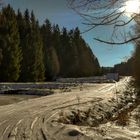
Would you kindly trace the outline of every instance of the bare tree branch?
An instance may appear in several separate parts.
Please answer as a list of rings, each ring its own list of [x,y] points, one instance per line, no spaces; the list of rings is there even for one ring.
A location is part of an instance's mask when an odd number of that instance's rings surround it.
[[[97,38],[93,38],[96,40],[100,42],[112,45],[121,45],[129,43],[133,41],[135,42],[135,41],[140,39],[140,36],[135,36],[137,37],[134,37],[124,41],[125,42],[113,42],[102,40]]]
[[[134,22],[138,14],[139,13],[135,13],[131,14],[131,17],[128,17],[126,20],[126,11],[125,7],[128,1],[131,1],[129,0],[68,0],[69,4],[70,9],[71,8],[84,19],[84,20],[83,24],[87,26],[89,28],[82,32],[83,33],[84,33],[94,29],[99,26],[103,26],[103,27],[107,26],[111,26],[113,29],[110,41],[105,41],[101,39],[97,39],[97,37],[95,40],[109,44],[118,45],[128,43],[138,39],[140,36],[134,37],[130,38],[132,39],[127,39],[126,34],[128,34],[130,31],[123,30],[125,32],[123,33],[119,33],[118,35],[118,31],[122,30],[122,28],[124,28],[130,26],[131,23]],[[113,41],[113,37],[114,39],[121,35],[122,37],[122,42],[117,42]]]

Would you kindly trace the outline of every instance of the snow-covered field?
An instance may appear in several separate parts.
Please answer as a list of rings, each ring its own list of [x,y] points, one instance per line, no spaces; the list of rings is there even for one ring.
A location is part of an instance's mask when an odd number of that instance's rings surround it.
[[[112,104],[116,105],[117,97],[121,95],[126,90],[128,82],[129,82],[130,78],[126,77],[117,83],[91,84],[86,83],[76,87],[71,92],[67,91],[63,91],[60,95],[60,91],[57,93],[49,96],[39,97],[41,98],[30,99],[13,104],[2,106],[0,106],[0,140],[106,140],[136,140],[140,140],[140,134],[138,124],[133,118],[137,115],[133,115],[129,118],[130,122],[129,125],[124,126],[116,125],[116,121],[110,121],[106,120],[105,123],[102,119],[103,117],[100,116],[101,112],[105,112],[110,109]],[[71,116],[72,110],[89,111],[90,115],[85,117],[89,123],[79,123],[71,124],[71,122],[63,122],[62,118],[67,118],[67,114]],[[95,121],[93,121],[93,118],[97,118],[98,115],[98,122],[101,118],[100,124],[95,127],[94,125]],[[136,111],[132,110],[132,114],[135,114]],[[86,120],[82,122],[87,122]]]

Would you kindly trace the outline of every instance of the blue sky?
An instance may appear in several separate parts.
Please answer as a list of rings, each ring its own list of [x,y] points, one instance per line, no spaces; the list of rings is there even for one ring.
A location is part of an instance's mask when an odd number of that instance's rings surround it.
[[[46,18],[48,18],[52,23],[56,23],[60,25],[60,27],[66,27],[69,29],[73,28],[77,26],[79,27],[81,31],[84,31],[86,28],[86,26],[82,24],[82,20],[73,10],[69,9],[66,3],[66,0],[5,0],[5,4],[10,3],[12,7],[16,10],[19,8],[22,11],[24,11],[27,7],[30,11],[33,10],[36,16],[40,23],[41,24],[43,23]],[[110,28],[106,28],[102,27],[103,28],[97,28],[92,31],[82,34],[82,35],[85,40],[89,45],[93,51],[93,52],[97,57],[99,61],[101,66],[113,66],[113,65],[121,62],[124,58],[124,57],[132,55],[131,54],[133,49],[133,45],[132,44],[128,44],[121,46],[113,46],[98,42],[93,39],[94,38],[96,37],[103,38],[107,39],[111,30]]]

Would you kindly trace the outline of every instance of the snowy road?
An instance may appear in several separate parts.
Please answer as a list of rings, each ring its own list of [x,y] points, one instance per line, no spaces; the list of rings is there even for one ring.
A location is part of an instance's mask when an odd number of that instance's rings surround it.
[[[115,96],[115,94],[116,90],[123,89],[124,85],[124,82],[126,85],[129,80],[130,79],[126,78],[117,83],[99,84],[88,84],[83,86],[84,88],[79,91],[67,92],[59,94],[56,94],[39,98],[31,99],[10,105],[0,106],[0,140],[69,140],[69,139],[73,140],[77,140],[77,138],[73,137],[69,137],[66,135],[67,131],[65,126],[61,124],[55,123],[52,122],[53,117],[57,116],[60,111],[67,108],[67,109],[73,106],[79,106],[77,105],[85,106],[94,102],[98,102],[101,100],[107,100],[107,99]],[[80,140],[85,140],[89,138],[86,136],[81,135]]]

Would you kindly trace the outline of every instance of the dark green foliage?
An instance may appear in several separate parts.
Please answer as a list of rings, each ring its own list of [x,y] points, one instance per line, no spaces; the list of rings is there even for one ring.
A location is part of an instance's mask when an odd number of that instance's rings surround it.
[[[51,24],[48,19],[47,21],[46,19],[45,24],[42,25],[41,29],[41,33],[43,41],[44,58],[45,70],[45,75],[47,80],[54,80],[57,76],[59,72],[59,62],[57,54],[55,48],[53,47],[55,44],[56,43],[54,39],[53,38],[52,33],[52,29]]]
[[[22,68],[21,72],[20,81],[32,81],[36,82],[39,81],[43,81],[44,79],[44,74],[45,68],[44,70],[43,55],[43,50],[42,50],[43,45],[40,33],[40,31],[38,23],[36,20],[34,15],[32,11],[31,16],[31,18],[30,18],[28,10],[26,10],[23,18],[22,15],[19,11],[17,17],[18,26],[19,26],[20,39],[21,41],[20,46],[22,50],[23,56],[22,64]]]
[[[94,63],[95,65],[95,75],[100,75],[101,74],[101,70],[99,62],[96,56]]]
[[[61,39],[62,45],[60,50],[63,57],[61,66],[61,75],[63,75],[65,77],[79,77],[92,76],[97,74],[99,72],[97,72],[100,68],[99,64],[96,58],[93,54],[91,50],[85,42],[80,35],[80,32],[78,28],[74,29],[76,30],[71,30],[68,34],[67,31],[64,27],[63,31],[63,35],[62,33]],[[95,62],[96,60],[96,64]],[[66,55],[63,55],[64,54]]]
[[[80,35],[80,32],[78,28],[69,31],[68,32],[66,28],[63,28],[61,32],[58,25],[53,25],[53,27],[51,27],[51,23],[47,20],[45,24],[41,27],[41,31],[43,39],[45,58],[46,73],[46,77],[50,79],[52,79],[58,75],[58,76],[63,77],[80,77],[97,75],[99,73],[100,67],[97,59],[93,54],[91,50],[85,42]],[[52,56],[51,51],[55,53],[53,53],[53,59]],[[55,71],[52,69],[56,69]]]
[[[101,70],[101,74],[113,73],[117,73],[121,76],[132,76],[133,74],[133,67],[134,59],[132,56],[131,58],[126,61],[127,62],[122,62],[118,64],[114,65],[114,67],[102,67]]]
[[[120,74],[118,75],[125,76],[132,76],[133,74],[133,58],[130,58],[127,62],[123,62],[114,66],[114,72],[116,72]]]
[[[114,67],[101,67],[100,71],[100,75],[106,75],[108,73],[114,73]]]
[[[2,58],[0,68],[0,81],[17,81],[19,77],[20,71],[21,51],[19,47],[19,41],[20,43],[18,30],[17,26],[16,17],[14,10],[8,4],[8,6],[2,9],[0,17],[0,40],[1,58]]]
[[[56,51],[53,47],[48,47],[47,50],[46,60],[47,62],[46,67],[47,67],[46,71],[47,75],[47,79],[50,80],[55,80],[59,72],[60,67],[59,64],[58,57]]]
[[[99,63],[97,59],[92,52],[90,48],[83,39],[80,34],[80,30],[77,28],[69,31],[64,27],[61,31],[58,25],[52,25],[47,19],[44,24],[40,26],[34,15],[33,10],[30,15],[28,9],[24,12],[24,16],[18,9],[16,16],[13,9],[10,6],[3,8],[0,14],[0,81],[16,81],[31,82],[35,82],[47,80],[53,80],[59,77],[81,77],[98,75],[100,72],[100,67]]]
[[[32,57],[31,55],[32,59],[31,57],[32,61],[32,65],[31,70],[32,72],[31,73],[33,82],[34,81],[43,81],[45,79],[44,75],[45,69],[43,59],[44,58],[43,53],[43,44],[40,33],[38,22],[35,22],[33,19],[32,22],[32,30],[31,35],[33,36],[31,36],[32,52]]]

